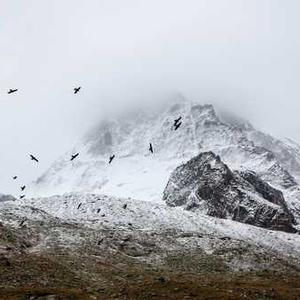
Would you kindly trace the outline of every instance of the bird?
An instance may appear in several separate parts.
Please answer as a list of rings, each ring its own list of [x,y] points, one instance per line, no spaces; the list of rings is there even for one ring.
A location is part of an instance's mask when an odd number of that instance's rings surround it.
[[[76,94],[80,91],[81,87],[78,87],[74,88],[74,94]]]
[[[19,225],[21,227],[26,221],[26,219],[23,219]]]
[[[150,143],[149,146],[149,150],[153,155],[153,150],[152,143]]]
[[[19,177],[16,176],[11,177],[14,179],[12,180],[15,180]]]
[[[97,242],[97,245],[99,245],[103,242],[104,238],[103,238]]]
[[[21,194],[20,199],[22,199],[26,196],[24,195],[22,195]]]
[[[14,93],[18,91],[18,89],[10,89],[8,92],[8,94]]]
[[[175,126],[174,124],[175,130],[175,131],[181,126],[182,122],[179,123],[178,122]]]
[[[174,126],[176,126],[178,122],[182,119],[181,115],[180,117],[174,120]]]
[[[19,225],[21,228],[24,223],[25,223],[26,219],[23,219]]]
[[[76,155],[72,155],[70,161],[72,161],[80,154],[78,153],[74,154]]]
[[[38,162],[40,161],[36,158],[36,157],[31,154],[30,155],[31,160]]]
[[[109,161],[109,165],[115,157],[115,155],[111,155],[113,156],[110,156]]]
[[[80,203],[77,208],[78,209],[81,207],[82,203]]]
[[[97,213],[98,213],[102,210],[100,209],[101,208],[97,209]]]
[[[26,187],[25,185],[23,186],[21,186],[21,191],[24,191]]]
[[[126,209],[127,208],[127,204],[124,204],[123,207],[123,209]]]

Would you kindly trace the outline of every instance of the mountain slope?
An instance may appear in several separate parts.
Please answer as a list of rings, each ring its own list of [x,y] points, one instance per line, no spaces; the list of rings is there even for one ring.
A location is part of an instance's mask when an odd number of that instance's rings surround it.
[[[255,225],[261,227],[290,232],[295,232],[293,226],[294,222],[294,218],[288,209],[281,192],[273,188],[258,177],[255,173],[232,171],[213,152],[205,152],[198,155],[183,165],[176,168],[172,173],[164,192],[164,199],[169,206],[184,206],[187,210],[195,209],[200,210],[208,215],[220,218],[227,218],[244,223]]]
[[[73,193],[68,195],[45,198],[14,200],[0,202],[0,295],[0,299],[47,299],[119,299],[182,299],[205,295],[209,298],[220,299],[226,298],[243,299],[247,294],[247,299],[268,298],[296,299],[299,295],[300,253],[300,235],[268,230],[228,220],[220,219],[205,215],[200,211],[191,212],[178,207],[168,207],[164,201],[154,204],[148,201],[111,197],[102,195]]]
[[[213,151],[233,170],[251,170],[275,188],[282,191],[288,206],[298,220],[300,216],[300,191],[297,179],[298,175],[297,167],[293,168],[284,158],[289,154],[289,161],[295,161],[300,166],[297,145],[292,149],[287,150],[287,145],[271,137],[272,143],[268,142],[270,138],[247,126],[233,125],[222,122],[215,113],[213,106],[196,104],[183,99],[176,99],[166,107],[150,111],[140,111],[125,115],[116,119],[110,119],[102,122],[84,137],[83,141],[68,153],[57,160],[47,172],[39,178],[32,189],[32,195],[51,195],[74,191],[85,192],[94,192],[123,197],[128,197],[153,201],[161,201],[164,189],[171,173],[178,165],[187,161],[200,152]],[[182,126],[175,131],[173,125],[174,119],[182,116]],[[71,153],[80,152],[79,158],[70,163]],[[117,155],[112,163],[108,165],[108,159],[111,154]],[[149,153],[148,149],[150,141],[154,149],[154,154]],[[271,151],[275,142],[277,151]]]

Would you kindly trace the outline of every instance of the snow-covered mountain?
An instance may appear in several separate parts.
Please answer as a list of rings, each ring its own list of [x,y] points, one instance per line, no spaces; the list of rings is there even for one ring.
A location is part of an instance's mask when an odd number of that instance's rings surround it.
[[[187,161],[201,152],[211,151],[220,156],[222,160],[233,170],[248,170],[253,171],[265,181],[282,192],[289,208],[299,222],[300,212],[300,190],[299,186],[300,170],[300,146],[290,140],[280,140],[256,130],[248,122],[235,124],[223,121],[218,117],[212,105],[202,105],[188,101],[183,98],[178,98],[162,108],[135,111],[117,118],[110,119],[103,121],[83,138],[82,142],[60,158],[52,165],[48,171],[37,180],[32,188],[32,195],[46,196],[69,192],[98,193],[122,197],[128,197],[150,201],[161,201],[164,189],[171,173],[177,166]],[[183,124],[178,129],[174,131],[173,121],[181,115]],[[74,161],[70,161],[71,155],[77,152],[81,153]],[[115,154],[115,158],[110,165],[108,159],[111,154]],[[154,155],[148,150],[150,141],[153,145]]]
[[[132,287],[137,281],[142,285],[137,288],[139,295],[149,280],[149,274],[153,274],[153,291],[142,299],[152,298],[162,286],[171,286],[171,278],[176,278],[173,289],[163,294],[162,299],[168,294],[179,293],[177,299],[184,299],[187,292],[208,276],[212,276],[213,290],[220,290],[220,284],[216,277],[233,279],[237,275],[237,285],[227,287],[229,297],[238,299],[247,295],[246,288],[241,289],[241,275],[245,276],[244,282],[251,280],[261,283],[261,276],[272,278],[270,294],[274,298],[285,298],[273,288],[279,282],[288,282],[285,289],[288,296],[297,284],[300,272],[300,237],[298,228],[300,212],[299,172],[300,158],[300,147],[294,142],[287,140],[282,141],[256,130],[246,122],[231,123],[220,119],[211,105],[201,105],[181,99],[173,102],[162,109],[138,111],[102,122],[84,137],[79,144],[55,162],[46,173],[33,184],[26,187],[26,197],[22,199],[0,194],[0,265],[5,271],[0,274],[0,287],[33,286],[50,288],[49,294],[52,300],[53,287],[69,286],[77,289],[81,285],[85,294],[92,293],[91,299],[113,299],[126,293],[124,286]],[[186,281],[187,276],[192,284],[180,291],[176,281]],[[174,130],[174,120],[181,117],[182,125]],[[149,151],[149,142],[153,145],[154,154]],[[109,158],[113,153],[116,158],[109,164]],[[79,156],[71,161],[71,156],[78,152]],[[204,282],[205,289],[212,284]],[[116,291],[119,285],[120,293],[116,296]],[[257,293],[254,289],[255,295],[251,299],[257,299]],[[299,295],[297,288],[292,295]],[[35,198],[29,198],[29,190]],[[260,295],[266,296],[264,288]],[[194,276],[199,276],[198,283]]]
[[[281,230],[289,232],[297,232],[293,227],[295,222],[294,217],[288,209],[282,193],[272,187],[253,172],[245,171],[240,172],[238,171],[233,172],[221,161],[220,157],[211,152],[203,152],[177,168],[172,173],[164,192],[164,200],[171,206],[183,206],[188,210],[199,210],[208,215],[220,218],[225,218],[270,229]]]

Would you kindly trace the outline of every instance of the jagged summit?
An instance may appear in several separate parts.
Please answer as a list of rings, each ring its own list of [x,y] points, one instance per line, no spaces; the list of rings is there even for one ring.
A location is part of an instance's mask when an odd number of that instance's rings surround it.
[[[52,195],[56,193],[61,194],[67,192],[94,192],[123,197],[130,197],[138,199],[161,201],[164,189],[171,173],[177,166],[187,161],[201,152],[213,151],[233,170],[251,170],[274,187],[282,191],[289,206],[296,216],[300,216],[300,191],[298,185],[298,174],[292,163],[285,163],[294,161],[300,164],[300,160],[296,153],[300,148],[288,146],[283,142],[256,130],[251,126],[238,126],[232,123],[228,124],[219,118],[213,106],[208,104],[203,105],[189,101],[181,97],[177,97],[172,101],[151,109],[141,110],[121,116],[103,121],[86,135],[80,143],[62,158],[58,159],[48,171],[37,180],[34,189],[34,195]],[[80,159],[69,163],[70,153],[81,152]],[[173,125],[175,119],[182,116],[182,126],[175,131]],[[112,164],[108,165],[108,159],[111,154],[117,155]],[[154,154],[150,155],[148,148],[149,142],[153,144]],[[264,139],[273,141],[263,143]],[[273,144],[277,146],[273,152]]]
[[[193,158],[185,164],[175,169],[172,173],[164,192],[164,200],[171,206],[185,206],[186,209],[197,209],[211,216],[222,218],[229,218],[237,221],[271,229],[275,229],[290,232],[295,232],[293,225],[295,222],[293,215],[288,209],[285,201],[281,192],[273,188],[253,172],[232,172],[226,164],[221,161],[220,157],[211,152],[204,152]]]

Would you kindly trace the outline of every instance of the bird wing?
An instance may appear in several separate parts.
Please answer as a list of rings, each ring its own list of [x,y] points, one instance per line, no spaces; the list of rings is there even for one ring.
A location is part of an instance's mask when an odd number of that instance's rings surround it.
[[[36,160],[34,161],[38,162],[38,159],[32,155],[30,155],[32,160]]]

